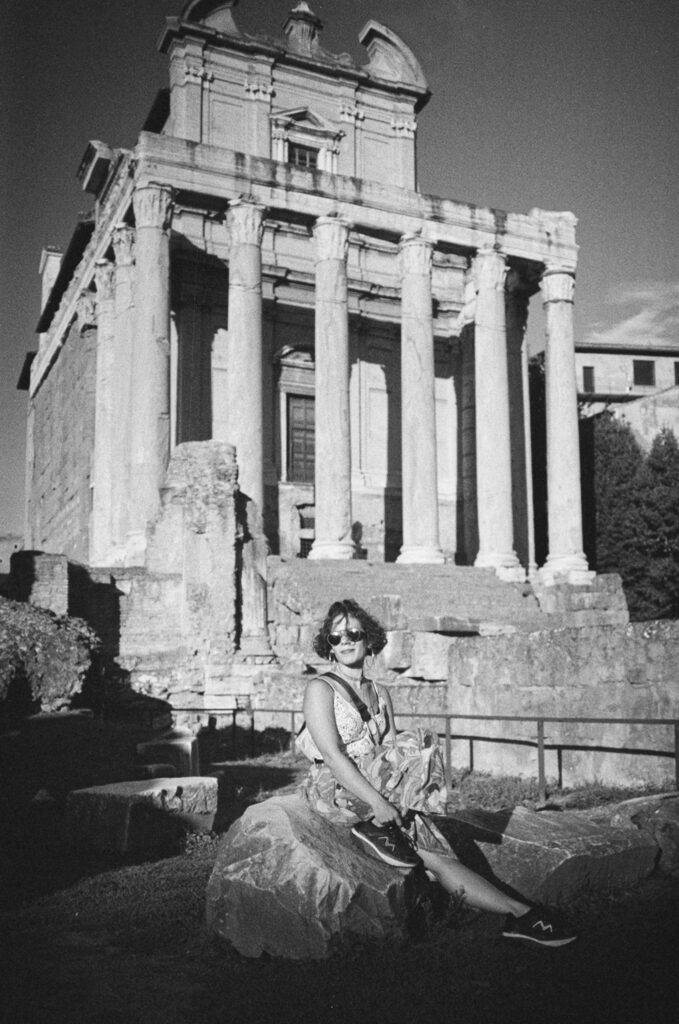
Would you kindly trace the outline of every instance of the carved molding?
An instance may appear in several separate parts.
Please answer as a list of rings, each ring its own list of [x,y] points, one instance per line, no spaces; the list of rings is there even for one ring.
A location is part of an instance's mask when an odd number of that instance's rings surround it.
[[[256,101],[260,101],[269,102],[274,92],[273,85],[268,81],[259,77],[249,77],[245,80],[244,87],[249,99]]]
[[[78,322],[78,329],[81,334],[87,329],[96,326],[97,320],[96,300],[93,292],[82,291],[76,302],[76,314]]]
[[[115,265],[119,268],[131,266],[134,262],[134,250],[135,232],[133,228],[124,224],[119,224],[112,230],[111,240],[114,251],[115,261]]]
[[[417,122],[409,119],[393,119],[391,122],[391,128],[395,135],[404,138],[414,138],[417,128]]]
[[[111,260],[102,259],[95,262],[95,281],[97,302],[98,306],[113,299],[115,276],[115,265]]]
[[[208,83],[212,82],[214,78],[213,72],[206,69],[202,64],[192,63],[185,60],[184,65],[184,83],[200,84],[204,81]]]
[[[265,207],[249,200],[239,199],[230,204],[227,216],[227,223],[231,245],[261,245],[263,230],[263,222]]]
[[[365,112],[357,106],[344,102],[340,108],[340,120],[349,123],[355,123],[365,119]]]
[[[553,267],[548,264],[542,277],[540,285],[544,303],[559,302],[573,303],[574,297],[575,276],[573,272],[559,267]]]
[[[348,248],[349,225],[338,217],[319,217],[314,224],[313,231],[316,249],[316,256],[318,261],[333,260],[346,260]]]
[[[401,240],[399,247],[401,270],[402,276],[415,275],[431,276],[433,247],[431,242],[418,235],[404,235]]]
[[[155,228],[161,231],[166,231],[170,227],[172,208],[172,189],[168,186],[155,183],[150,183],[136,188],[133,194],[133,206],[137,230],[147,228]]]

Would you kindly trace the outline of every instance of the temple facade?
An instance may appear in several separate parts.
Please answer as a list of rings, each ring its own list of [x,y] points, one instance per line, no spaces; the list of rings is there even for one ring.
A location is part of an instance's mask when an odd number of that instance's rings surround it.
[[[323,49],[320,20],[303,1],[291,11],[279,37],[252,37],[238,28],[237,0],[190,0],[179,18],[168,18],[158,45],[169,61],[169,87],[157,96],[133,151],[90,141],[78,172],[82,187],[95,198],[93,212],[79,221],[66,251],[44,251],[40,347],[30,367],[25,548],[58,551],[96,568],[143,566],[150,528],[157,518],[171,453],[184,442],[223,441],[235,445],[240,491],[256,511],[269,551],[288,557],[432,564],[451,562],[493,569],[504,579],[521,580],[539,571],[543,581],[587,582],[591,577],[583,554],[573,314],[576,263],[575,216],[537,209],[516,215],[419,193],[416,178],[416,120],[431,97],[424,73],[409,47],[385,26],[369,20],[358,36],[367,53],[365,65]],[[538,293],[545,307],[549,554],[544,567],[535,566],[525,331],[529,299]]]

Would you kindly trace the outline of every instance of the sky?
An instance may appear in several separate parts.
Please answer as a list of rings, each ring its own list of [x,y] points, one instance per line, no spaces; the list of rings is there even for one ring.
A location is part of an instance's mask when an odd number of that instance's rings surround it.
[[[362,64],[368,60],[356,37],[369,18],[382,22],[404,39],[421,63],[433,95],[418,121],[418,170],[420,191],[524,214],[533,207],[574,212],[578,218],[579,263],[576,286],[576,340],[676,340],[679,330],[679,122],[679,3],[675,0],[358,0],[311,0],[310,5],[324,23],[322,45],[334,52],[351,52]],[[43,246],[67,247],[78,213],[90,209],[90,197],[81,191],[75,173],[90,138],[131,149],[158,89],[166,84],[166,58],[155,51],[164,17],[180,14],[185,0],[2,0],[0,7],[0,461],[0,535],[22,531],[26,394],[15,389],[26,352],[37,348],[35,329],[40,310],[39,258]],[[276,33],[296,0],[241,0],[234,14],[242,31]],[[532,299],[528,332],[533,350],[541,348],[542,315],[537,298]]]

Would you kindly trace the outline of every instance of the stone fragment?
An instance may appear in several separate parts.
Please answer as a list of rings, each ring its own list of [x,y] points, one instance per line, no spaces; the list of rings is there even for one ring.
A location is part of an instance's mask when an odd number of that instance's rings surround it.
[[[146,781],[130,781],[72,791],[68,795],[66,805],[66,828],[75,843],[85,845],[102,852],[119,855],[173,849],[186,831],[211,830],[217,808],[218,780],[212,776],[163,778]]]
[[[147,763],[155,763],[166,762],[174,765],[179,774],[190,775],[198,773],[199,769],[198,744],[196,738],[189,730],[181,729],[171,729],[158,738],[138,744],[136,748],[138,758]]]
[[[651,838],[629,828],[606,826],[575,813],[561,812],[534,812],[522,807],[498,812],[463,809],[438,822],[460,859],[470,867],[511,887],[529,898],[552,903],[566,901],[585,889],[598,889],[632,884],[653,872],[658,848]]]
[[[617,827],[631,826],[640,830],[642,834],[657,844],[658,850],[657,867],[662,870],[673,873],[679,871],[679,793],[665,793],[651,796],[640,797],[625,801],[616,806],[610,815],[610,825]]]
[[[294,959],[325,959],[335,948],[358,937],[370,939],[401,939],[406,934],[409,902],[407,894],[413,883],[407,876],[368,856],[354,845],[348,828],[334,826],[308,808],[303,799],[295,794],[273,798],[249,807],[222,840],[207,890],[207,921],[210,932],[232,943],[242,955],[253,957],[266,954]]]

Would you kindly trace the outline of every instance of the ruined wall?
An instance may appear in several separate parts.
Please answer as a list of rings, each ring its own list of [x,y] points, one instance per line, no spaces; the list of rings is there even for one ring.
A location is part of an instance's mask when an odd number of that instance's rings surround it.
[[[94,413],[96,354],[96,329],[87,325],[82,332],[72,324],[57,360],[32,400],[35,415],[34,426],[34,459],[31,489],[31,536],[34,549],[63,553],[77,561],[87,562],[88,557],[89,533],[91,460],[94,442]]]

